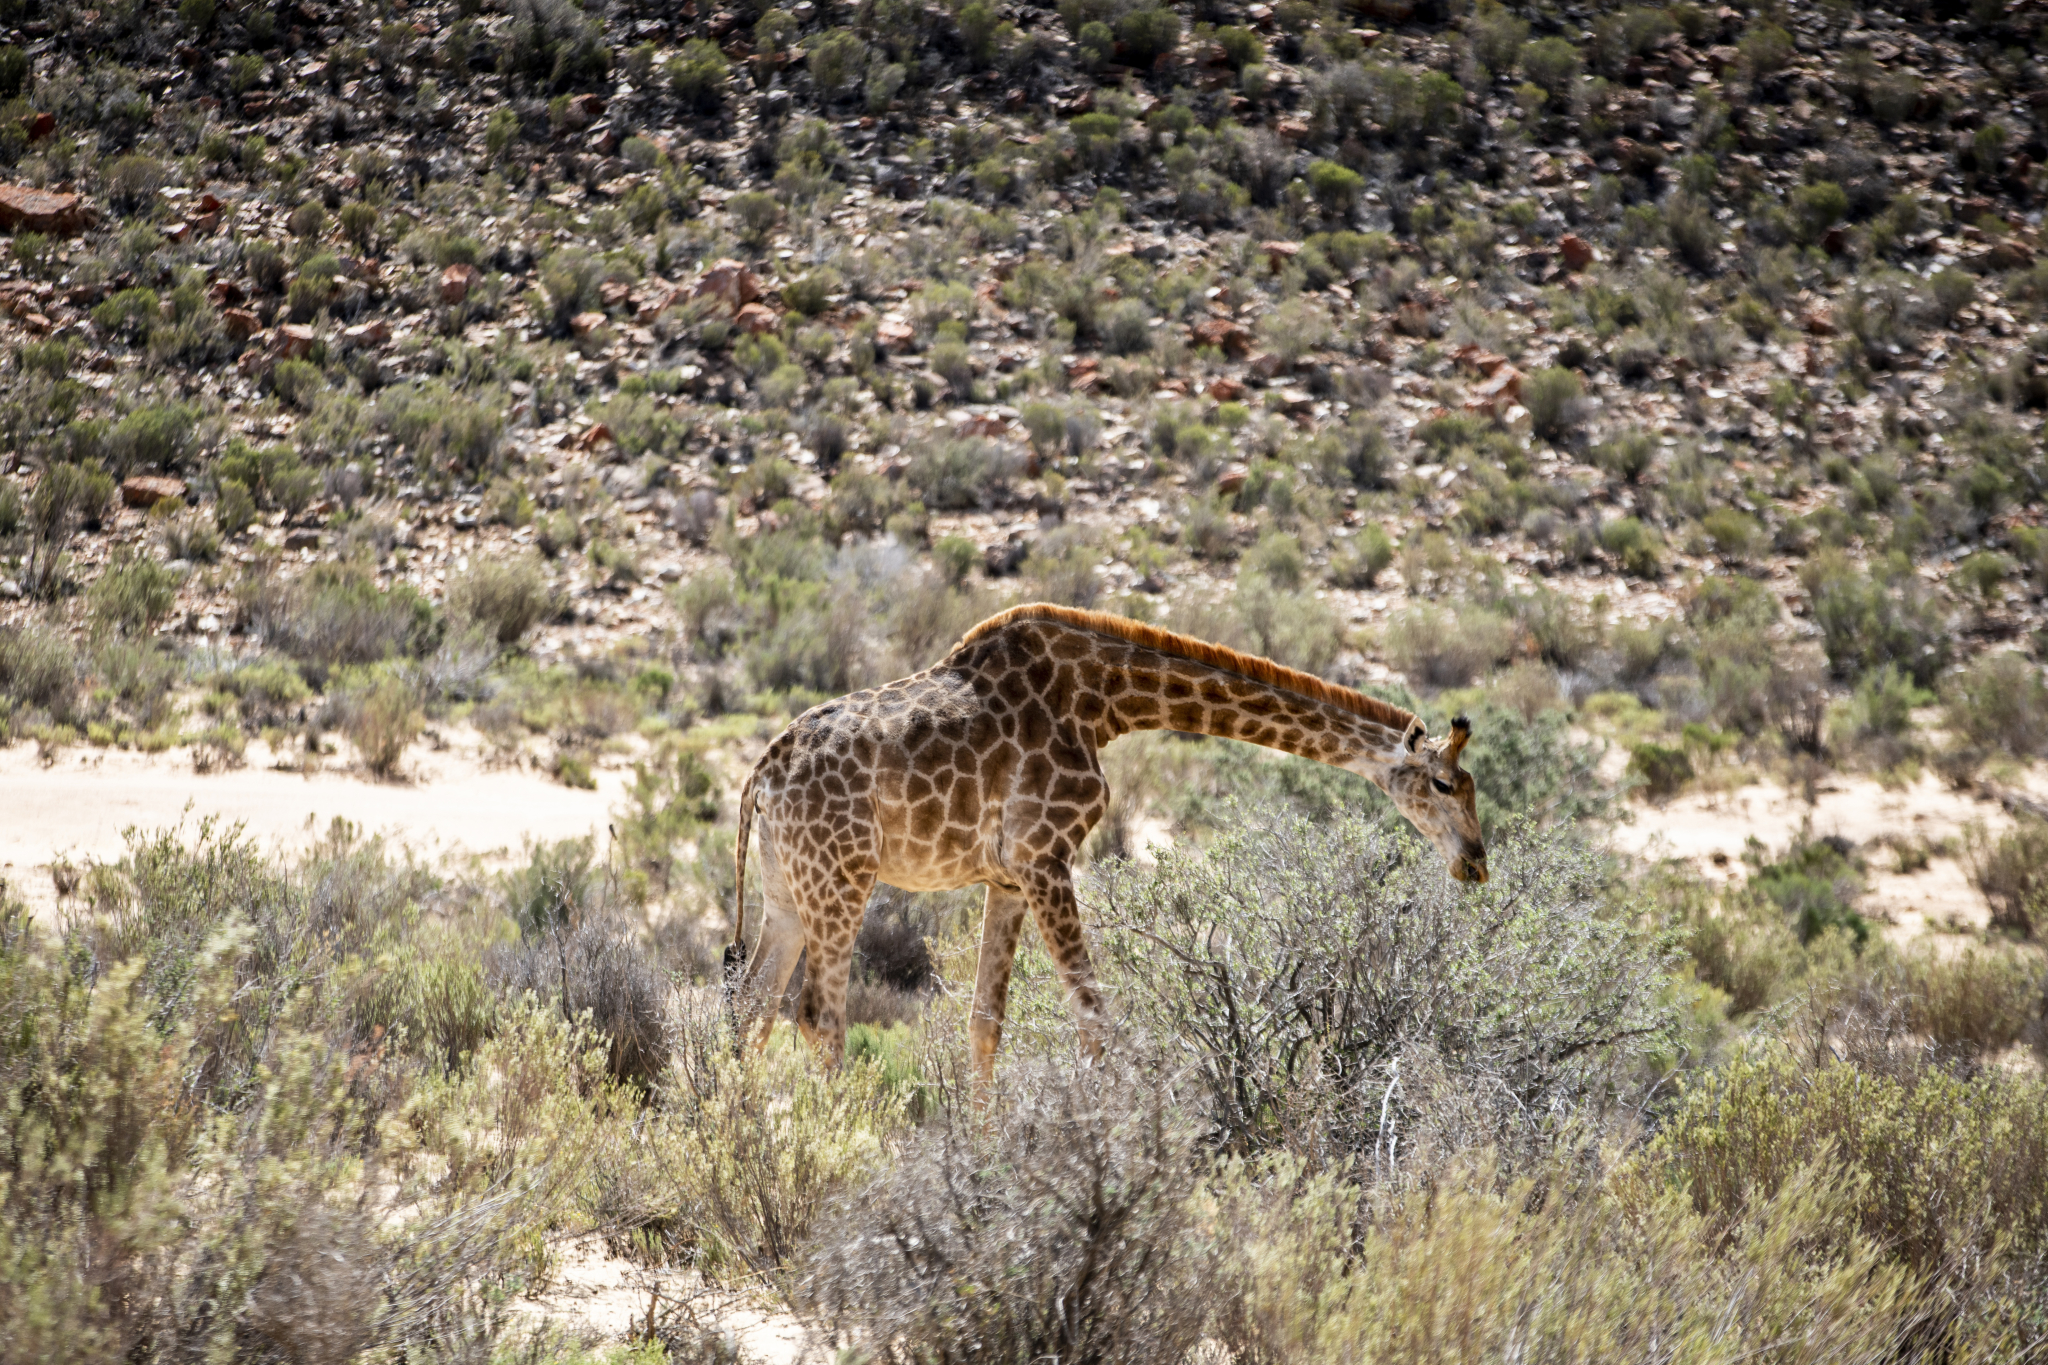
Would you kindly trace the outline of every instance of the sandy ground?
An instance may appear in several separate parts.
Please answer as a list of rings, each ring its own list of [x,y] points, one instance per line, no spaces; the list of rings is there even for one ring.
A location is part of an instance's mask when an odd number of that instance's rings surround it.
[[[1801,794],[1770,783],[1746,786],[1727,793],[1690,793],[1660,806],[1636,805],[1633,822],[1616,828],[1613,843],[1622,850],[1647,856],[1677,858],[1712,880],[1733,880],[1746,874],[1741,854],[1752,835],[1774,853],[1781,851],[1805,828],[1815,838],[1837,834],[1857,845],[1870,865],[1870,874],[1859,910],[1885,925],[1886,937],[1901,943],[1927,932],[1981,929],[1988,923],[1989,906],[1971,883],[1961,859],[1963,830],[1974,823],[1995,834],[2012,823],[1996,800],[1974,793],[1956,792],[1930,775],[1905,788],[1888,789],[1868,778],[1832,776],[1821,784],[1810,807]],[[1902,843],[1939,850],[1919,872],[1900,873],[1893,848]],[[2026,786],[2039,789],[2042,775],[2034,774]]]
[[[695,1320],[732,1340],[750,1365],[790,1365],[807,1358],[808,1333],[796,1318],[748,1297],[704,1288],[701,1279],[692,1271],[650,1272],[608,1252],[601,1238],[588,1237],[559,1248],[555,1280],[543,1295],[516,1302],[514,1312],[536,1324],[549,1322],[574,1332],[612,1341],[632,1338],[646,1319],[655,1289],[665,1301],[689,1300]]]
[[[205,816],[240,825],[265,847],[300,848],[339,816],[369,833],[393,837],[424,857],[515,853],[526,839],[559,839],[597,832],[601,842],[626,780],[625,772],[597,770],[595,791],[567,788],[541,771],[485,765],[476,746],[457,734],[436,744],[425,739],[407,753],[399,782],[372,781],[334,757],[312,775],[274,769],[274,758],[259,741],[250,743],[242,769],[200,775],[185,749],[156,755],[80,746],[65,750],[49,768],[42,767],[33,744],[0,748],[0,876],[20,890],[39,914],[55,908],[52,861],[114,860],[123,855],[128,828],[152,831],[182,823],[192,831]]]

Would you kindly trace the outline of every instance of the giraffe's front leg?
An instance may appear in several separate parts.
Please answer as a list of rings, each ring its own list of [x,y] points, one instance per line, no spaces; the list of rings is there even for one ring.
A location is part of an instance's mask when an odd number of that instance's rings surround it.
[[[1024,893],[1045,944],[1058,969],[1079,1029],[1081,1055],[1090,1060],[1100,1059],[1107,1039],[1108,1023],[1086,943],[1069,869],[1063,861],[1048,860],[1027,868],[1021,877]]]
[[[985,1102],[991,1082],[995,1056],[1000,1046],[1011,974],[1027,901],[1021,891],[989,884],[987,889],[970,1028],[978,1087]]]

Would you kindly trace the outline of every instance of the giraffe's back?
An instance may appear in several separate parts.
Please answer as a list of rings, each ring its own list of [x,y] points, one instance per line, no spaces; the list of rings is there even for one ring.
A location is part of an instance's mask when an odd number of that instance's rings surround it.
[[[760,815],[784,862],[807,858],[842,870],[849,861],[866,864],[885,883],[913,890],[943,889],[1002,879],[1016,859],[1068,855],[1106,802],[1092,748],[1035,684],[1032,641],[990,641],[917,675],[821,704],[800,716],[770,748],[757,773]]]

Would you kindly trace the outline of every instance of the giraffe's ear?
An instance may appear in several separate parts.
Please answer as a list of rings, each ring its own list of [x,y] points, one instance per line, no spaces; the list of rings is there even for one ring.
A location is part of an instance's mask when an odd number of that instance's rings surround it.
[[[1417,751],[1426,731],[1425,724],[1419,719],[1415,719],[1409,728],[1404,738],[1405,747],[1412,753]]]

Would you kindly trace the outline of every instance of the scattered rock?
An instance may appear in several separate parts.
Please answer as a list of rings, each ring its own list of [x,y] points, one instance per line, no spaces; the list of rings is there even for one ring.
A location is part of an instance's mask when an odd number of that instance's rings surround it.
[[[605,313],[593,310],[577,314],[570,320],[570,327],[573,334],[578,337],[584,337],[604,326],[607,320]]]
[[[262,330],[262,323],[255,313],[240,308],[226,308],[220,312],[224,329],[234,341],[247,341]]]
[[[129,477],[119,487],[124,506],[148,509],[162,501],[171,500],[183,502],[187,492],[187,484],[174,477],[145,475]]]
[[[779,316],[774,309],[762,303],[748,303],[736,313],[735,322],[743,330],[756,335],[776,330],[779,325]]]
[[[1575,234],[1566,234],[1558,240],[1559,252],[1566,267],[1573,272],[1583,270],[1595,260],[1594,248],[1586,241]]]
[[[441,301],[445,304],[458,304],[464,302],[470,290],[480,277],[477,267],[464,263],[454,263],[445,268],[440,278],[439,289]]]
[[[292,529],[287,531],[284,541],[284,548],[288,551],[317,550],[321,544],[322,534],[316,529]]]
[[[1194,344],[1199,347],[1213,348],[1229,356],[1241,357],[1248,353],[1252,339],[1252,333],[1241,324],[1231,319],[1211,318],[1196,322],[1191,329]]]
[[[704,272],[691,292],[692,298],[718,297],[735,313],[761,296],[759,280],[749,268],[741,262],[727,258],[715,262]]]
[[[302,359],[311,354],[317,342],[317,334],[311,326],[302,324],[287,324],[277,329],[274,346],[281,359]]]

